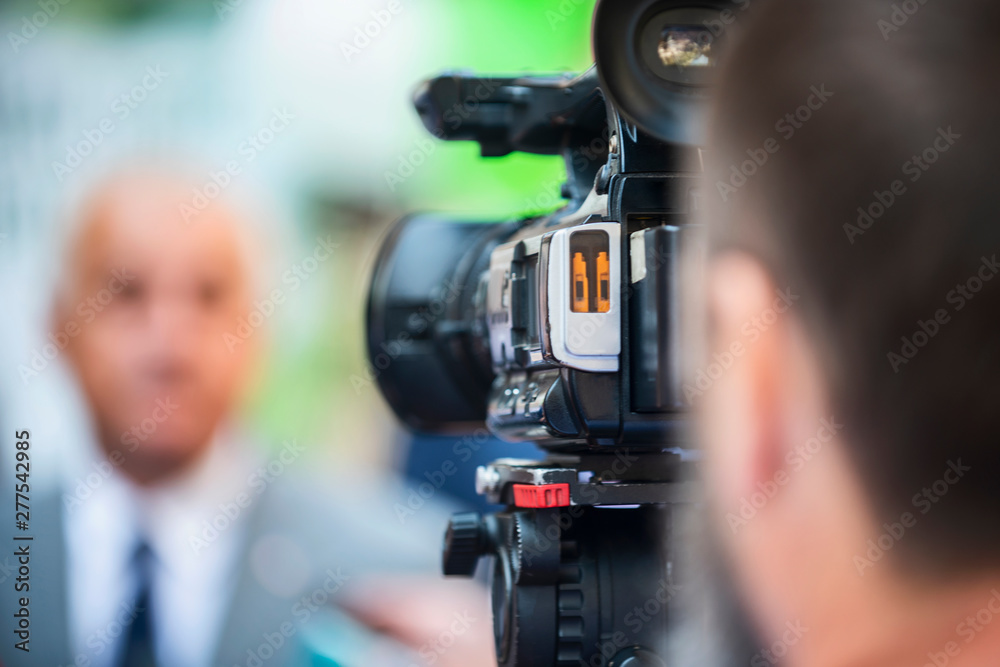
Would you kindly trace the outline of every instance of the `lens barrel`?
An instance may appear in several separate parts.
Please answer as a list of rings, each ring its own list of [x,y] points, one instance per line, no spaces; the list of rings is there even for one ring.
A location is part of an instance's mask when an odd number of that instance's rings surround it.
[[[388,403],[400,419],[414,429],[425,432],[454,431],[485,420],[488,391],[493,378],[486,331],[477,294],[492,249],[518,225],[511,223],[458,222],[428,214],[405,217],[394,225],[381,247],[373,275],[367,310],[367,342],[371,371]]]

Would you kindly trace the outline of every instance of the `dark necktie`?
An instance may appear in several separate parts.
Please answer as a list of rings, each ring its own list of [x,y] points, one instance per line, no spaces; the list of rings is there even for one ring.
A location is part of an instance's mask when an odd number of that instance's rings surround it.
[[[155,667],[154,642],[152,616],[150,608],[153,554],[148,545],[143,541],[137,549],[132,560],[133,571],[137,574],[138,587],[133,609],[134,617],[125,634],[125,640],[120,667]]]

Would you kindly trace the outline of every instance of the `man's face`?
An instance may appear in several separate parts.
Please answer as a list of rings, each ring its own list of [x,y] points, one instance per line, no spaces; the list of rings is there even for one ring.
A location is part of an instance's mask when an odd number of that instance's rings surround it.
[[[117,449],[124,455],[123,469],[140,482],[151,481],[184,467],[206,448],[218,423],[229,410],[241,386],[250,353],[246,343],[227,345],[227,334],[233,335],[237,320],[247,312],[249,293],[246,262],[234,224],[221,209],[205,210],[187,224],[178,212],[183,190],[161,183],[141,181],[112,187],[95,201],[74,249],[70,286],[59,308],[60,327],[78,325],[79,333],[70,337],[69,354],[94,415],[103,447],[109,454]]]

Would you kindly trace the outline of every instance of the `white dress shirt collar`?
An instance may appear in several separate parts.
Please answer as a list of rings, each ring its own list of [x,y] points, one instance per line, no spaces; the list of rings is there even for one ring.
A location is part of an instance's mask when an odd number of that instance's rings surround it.
[[[67,540],[69,621],[74,660],[84,654],[95,667],[113,667],[124,643],[138,585],[132,563],[136,548],[144,539],[154,555],[151,610],[158,663],[162,666],[208,667],[212,659],[234,587],[245,537],[247,519],[253,508],[241,508],[234,500],[247,491],[248,477],[257,459],[231,438],[216,438],[202,457],[191,468],[159,485],[137,486],[112,466],[106,477],[99,476],[100,461],[90,463],[88,477],[78,477],[70,484],[75,490],[82,481],[91,493],[81,500],[79,491],[66,496],[65,531]],[[92,486],[95,470],[102,481]]]

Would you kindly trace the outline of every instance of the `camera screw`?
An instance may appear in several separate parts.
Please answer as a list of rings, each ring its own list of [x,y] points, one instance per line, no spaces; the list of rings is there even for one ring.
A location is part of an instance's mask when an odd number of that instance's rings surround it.
[[[479,495],[486,495],[491,494],[497,491],[500,480],[500,473],[493,466],[478,466],[476,471],[475,486],[476,493]]]

